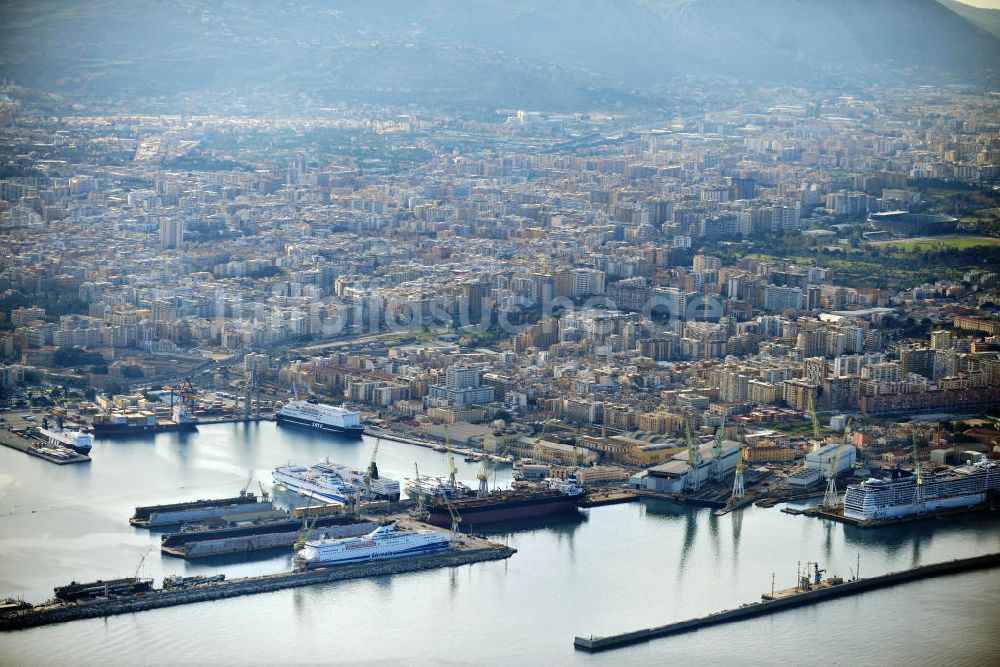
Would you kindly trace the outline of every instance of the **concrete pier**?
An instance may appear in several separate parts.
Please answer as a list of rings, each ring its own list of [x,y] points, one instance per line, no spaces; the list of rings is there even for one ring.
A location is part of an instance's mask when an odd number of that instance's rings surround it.
[[[40,441],[29,438],[5,429],[0,429],[0,444],[58,465],[91,462],[90,456],[76,452],[66,447],[66,458],[55,456],[43,451],[44,444]]]
[[[624,633],[599,637],[575,637],[574,648],[590,652],[606,650],[707,627],[776,612],[797,606],[815,603],[834,598],[890,586],[920,579],[1000,566],[1000,552],[987,555],[932,564],[870,578],[856,579],[839,584],[798,593],[767,601],[745,604],[735,609],[723,611],[701,617]]]
[[[390,575],[464,565],[479,562],[507,559],[516,553],[515,549],[476,538],[462,535],[460,544],[442,552],[406,558],[380,560],[361,563],[227,580],[216,584],[176,590],[155,589],[152,593],[115,599],[103,599],[73,604],[41,605],[0,615],[0,630],[13,630],[84,619],[104,617],[178,605],[274,591],[290,588],[350,579]]]

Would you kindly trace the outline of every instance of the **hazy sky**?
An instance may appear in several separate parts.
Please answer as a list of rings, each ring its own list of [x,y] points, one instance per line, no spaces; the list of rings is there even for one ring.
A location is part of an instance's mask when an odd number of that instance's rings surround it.
[[[1000,0],[958,0],[965,4],[972,5],[978,7],[988,8],[993,9],[1000,9]]]

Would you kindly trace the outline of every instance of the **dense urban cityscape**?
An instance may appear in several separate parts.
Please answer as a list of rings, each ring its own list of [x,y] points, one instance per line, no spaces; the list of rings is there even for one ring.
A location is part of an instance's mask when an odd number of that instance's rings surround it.
[[[112,615],[295,587],[360,595],[367,578],[430,582],[434,568],[517,568],[541,533],[573,535],[584,521],[592,549],[611,541],[607,520],[643,533],[649,516],[686,517],[679,571],[698,547],[695,524],[708,522],[718,562],[718,524],[731,520],[735,553],[745,523],[790,535],[813,524],[827,535],[817,532],[771,558],[801,558],[792,589],[780,584],[786,561],[730,574],[764,599],[733,611],[732,587],[671,615],[620,615],[607,627],[572,624],[577,653],[594,652],[832,597],[997,565],[996,501],[1000,475],[1000,95],[988,86],[955,83],[758,84],[722,79],[688,80],[677,103],[469,109],[416,102],[329,101],[314,94],[185,92],[173,106],[165,97],[61,96],[7,77],[0,86],[0,393],[2,400],[0,498],[36,478],[101,506],[100,473],[108,511],[71,550],[116,533],[114,569],[53,560],[44,573],[28,569],[29,553],[52,539],[48,521],[78,500],[16,494],[5,501],[12,542],[1,541],[0,630]],[[0,659],[55,659],[8,635]],[[897,563],[875,534],[914,543],[914,557]],[[933,530],[945,531],[960,548],[916,554]],[[527,653],[508,654],[518,664],[554,641],[535,637]],[[149,660],[92,647],[91,659]],[[428,644],[414,658],[419,663],[448,659]],[[487,614],[470,631],[492,643]],[[55,587],[55,598],[34,606],[28,596]],[[141,575],[144,566],[164,575],[162,590]],[[860,544],[878,576],[863,577]],[[120,527],[120,507],[135,507],[130,526]],[[966,655],[970,664],[989,658],[979,646]],[[144,494],[140,471],[156,465]],[[493,664],[498,653],[461,659]],[[177,652],[152,662],[197,659]],[[266,650],[248,661],[279,661]],[[626,653],[655,663],[657,653]]]

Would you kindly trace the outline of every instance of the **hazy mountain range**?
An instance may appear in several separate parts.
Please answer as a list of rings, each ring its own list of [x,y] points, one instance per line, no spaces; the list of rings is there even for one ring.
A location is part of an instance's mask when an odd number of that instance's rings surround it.
[[[74,95],[104,96],[171,95],[187,92],[304,92],[317,99],[363,99],[493,107],[578,108],[599,104],[656,102],[678,78],[721,76],[761,82],[898,81],[900,74],[933,81],[996,82],[1000,60],[1000,10],[981,10],[946,0],[371,0],[349,2],[253,0],[91,0],[80,2],[42,0],[0,4],[0,66],[3,76],[32,87]]]

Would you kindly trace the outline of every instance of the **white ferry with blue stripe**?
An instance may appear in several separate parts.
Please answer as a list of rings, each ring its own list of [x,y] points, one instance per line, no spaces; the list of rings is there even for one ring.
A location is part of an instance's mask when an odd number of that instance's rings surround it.
[[[361,422],[360,413],[341,407],[317,403],[304,400],[292,400],[283,406],[276,415],[276,423],[296,426],[330,432],[353,437],[361,437],[364,433],[364,427]]]
[[[450,545],[450,536],[438,531],[423,529],[419,530],[399,529],[393,524],[386,524],[363,536],[337,539],[320,539],[306,542],[305,546],[296,554],[295,561],[297,568],[305,569],[376,560],[414,556],[445,549]]]

